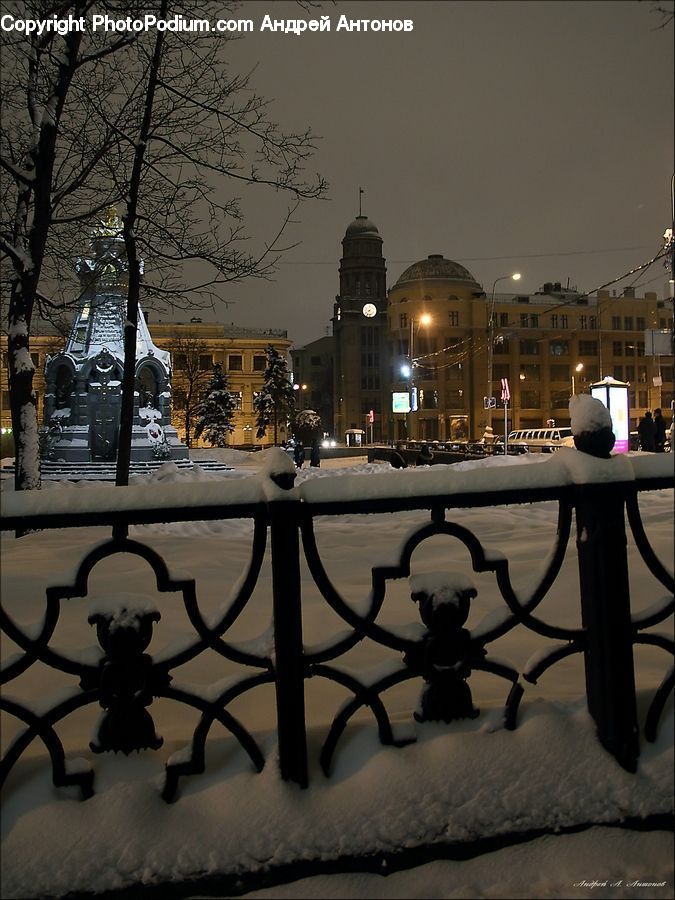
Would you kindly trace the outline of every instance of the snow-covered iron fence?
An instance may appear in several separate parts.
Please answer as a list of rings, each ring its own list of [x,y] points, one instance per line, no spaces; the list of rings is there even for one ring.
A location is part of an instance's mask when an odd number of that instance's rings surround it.
[[[20,651],[4,663],[1,681],[8,685],[38,662],[73,677],[73,691],[45,711],[4,694],[0,708],[23,725],[1,761],[2,782],[33,740],[39,737],[50,755],[54,785],[78,785],[85,798],[93,792],[93,770],[88,763],[68,761],[56,725],[78,710],[97,703],[103,710],[91,748],[93,752],[157,749],[162,743],[151,714],[154,700],[164,698],[197,710],[198,722],[187,748],[167,759],[163,797],[174,800],[181,777],[204,772],[206,742],[216,721],[234,736],[258,771],[264,767],[263,748],[227,707],[259,685],[273,685],[276,693],[278,755],[282,779],[308,785],[305,697],[307,679],[325,678],[344,687],[352,696],[334,716],[319,757],[327,776],[343,730],[358,711],[367,706],[376,718],[380,739],[385,745],[411,742],[397,737],[381,696],[387,689],[412,679],[423,683],[415,719],[448,722],[477,715],[469,682],[473,672],[484,671],[505,680],[504,726],[515,729],[524,680],[533,683],[558,662],[578,652],[584,658],[588,709],[596,722],[599,741],[627,771],[635,772],[640,749],[633,656],[634,644],[651,644],[673,653],[672,639],[647,630],[673,614],[672,598],[631,619],[626,522],[644,563],[659,583],[672,593],[673,577],[653,551],[642,524],[638,499],[642,492],[674,486],[668,457],[596,459],[572,449],[559,452],[545,465],[483,469],[460,473],[446,467],[365,477],[340,475],[308,481],[294,488],[294,470],[284,451],[270,451],[261,476],[233,481],[90,489],[80,492],[36,492],[4,495],[2,529],[22,531],[110,525],[111,537],[91,547],[70,583],[47,588],[44,620],[37,629],[23,628],[5,608],[0,609],[0,628]],[[192,577],[173,577],[165,560],[147,544],[128,535],[133,525],[249,518],[254,525],[250,559],[224,612],[214,621],[202,612]],[[88,596],[90,576],[100,562],[126,553],[146,561],[155,576],[157,592],[179,594],[195,634],[177,649],[147,654],[162,605],[123,593],[90,603],[88,621],[97,628],[98,657],[72,655],[51,643],[64,600]],[[405,540],[394,564],[373,566],[370,594],[358,608],[345,600],[325,569],[314,531],[318,517],[427,511],[430,518]],[[523,601],[512,585],[507,557],[485,549],[476,535],[449,515],[452,510],[557,501],[558,521],[554,547],[535,586]],[[475,573],[493,573],[504,612],[474,632],[464,627],[476,591],[469,579],[455,575],[411,578],[411,588],[424,628],[412,638],[377,622],[391,582],[410,577],[410,559],[416,548],[435,535],[445,535],[465,545]],[[271,551],[273,650],[242,646],[228,639],[228,633],[248,603],[258,580],[268,544]],[[559,575],[575,520],[581,628],[550,625],[534,613]],[[303,557],[320,595],[350,629],[316,649],[303,644]],[[245,674],[199,691],[172,684],[172,671],[208,650],[243,668]],[[490,656],[490,644],[517,626],[558,642],[521,671]],[[375,680],[360,679],[334,663],[365,638],[396,652],[397,662]],[[674,683],[671,669],[650,701],[644,737],[654,741],[660,715]]]

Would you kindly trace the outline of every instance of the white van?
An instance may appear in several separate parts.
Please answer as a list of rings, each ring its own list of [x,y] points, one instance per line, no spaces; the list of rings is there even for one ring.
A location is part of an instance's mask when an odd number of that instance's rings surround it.
[[[542,452],[551,453],[561,446],[573,446],[573,437],[571,427],[555,427],[551,428],[540,428],[516,430],[509,433],[508,442],[511,447],[517,448],[522,452]]]

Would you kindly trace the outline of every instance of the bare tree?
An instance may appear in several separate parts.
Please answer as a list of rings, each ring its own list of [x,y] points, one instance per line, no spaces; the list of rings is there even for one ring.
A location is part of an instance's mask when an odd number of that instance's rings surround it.
[[[174,400],[174,411],[178,412],[179,406],[185,434],[185,444],[190,448],[192,439],[192,423],[201,400],[202,391],[210,380],[213,370],[211,355],[206,343],[193,332],[178,333],[174,332],[167,346],[172,356],[172,388]]]
[[[43,286],[46,259],[53,259],[55,269],[69,259],[83,224],[115,202],[122,216],[129,275],[126,351],[118,483],[126,483],[132,421],[135,346],[139,297],[193,307],[223,299],[221,287],[250,276],[269,277],[282,247],[281,237],[299,200],[320,196],[327,186],[319,176],[306,178],[303,170],[314,149],[311,132],[285,133],[270,119],[267,101],[252,92],[248,76],[229,71],[226,52],[233,35],[158,31],[99,36],[72,30],[62,36],[52,31],[42,38],[22,35],[3,41],[15,64],[5,65],[13,74],[3,92],[14,98],[13,114],[2,127],[2,165],[15,187],[3,213],[0,247],[11,263],[9,313],[12,412],[17,442],[16,488],[39,487],[35,434],[37,426],[28,348],[31,319],[36,305],[50,307]],[[140,10],[166,16],[169,0],[61,0],[36,0],[22,5],[22,16],[85,16],[95,7],[125,17]],[[254,246],[245,228],[246,211],[238,194],[238,187],[271,188],[291,197],[276,226]],[[208,18],[236,13],[237,4],[197,1],[171,4],[171,14]],[[146,275],[141,280],[141,260],[148,260]]]
[[[110,55],[134,44],[136,34],[106,37],[72,27],[62,34],[55,30],[1,33],[3,114],[0,127],[0,170],[3,174],[0,221],[0,250],[2,254],[3,298],[7,319],[10,400],[16,448],[16,489],[39,487],[36,399],[33,387],[34,368],[30,358],[29,339],[34,312],[48,316],[55,307],[41,287],[48,269],[56,277],[70,259],[74,235],[85,222],[111,202],[111,196],[100,181],[110,162],[108,155],[119,142],[116,128],[92,129],[87,111],[107,101],[110,91],[101,71]],[[13,13],[16,17],[43,20],[71,15],[76,19],[88,17],[95,0],[34,0],[3,4],[3,13]],[[135,10],[136,3],[121,4],[111,0],[104,5],[111,10]],[[131,107],[117,104],[117,127]]]

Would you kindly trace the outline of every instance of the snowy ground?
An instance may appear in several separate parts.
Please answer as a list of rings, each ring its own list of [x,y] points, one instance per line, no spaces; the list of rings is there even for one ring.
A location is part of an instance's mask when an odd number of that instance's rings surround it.
[[[509,685],[495,677],[476,672],[470,682],[481,717],[444,726],[412,722],[419,684],[392,691],[386,705],[398,728],[414,730],[418,742],[403,749],[382,748],[367,713],[338,746],[334,771],[327,781],[318,769],[318,747],[346,694],[325,681],[306,684],[311,784],[306,792],[280,781],[277,773],[272,692],[264,687],[234,711],[263,744],[267,765],[258,775],[224,730],[215,732],[208,747],[206,774],[183,780],[178,801],[167,807],[158,794],[165,759],[185,746],[195,722],[166,700],[151,707],[164,747],[129,757],[91,755],[88,746],[95,714],[78,714],[60,730],[69,757],[89,758],[96,769],[95,796],[82,804],[70,790],[53,791],[41,746],[34,741],[8,782],[3,803],[3,898],[106,889],[306,859],[363,853],[383,854],[435,840],[462,841],[537,828],[560,829],[593,822],[598,826],[580,833],[552,835],[465,861],[440,861],[390,875],[350,873],[323,875],[249,894],[261,897],[673,897],[672,835],[664,831],[639,834],[600,826],[623,819],[672,811],[672,699],[668,704],[657,743],[643,742],[638,775],[628,775],[599,747],[585,706],[581,657],[558,664],[526,691],[516,732],[504,732],[498,721]],[[241,520],[134,527],[132,536],[155,547],[172,565],[196,578],[201,608],[213,612],[225,601],[249,557],[251,526]],[[357,606],[369,592],[371,566],[389,561],[411,529],[429,519],[426,513],[345,517],[317,522],[317,540],[325,567],[345,597]],[[65,530],[2,540],[3,605],[24,625],[40,620],[45,587],[68,578],[87,544],[106,536],[105,529]],[[473,531],[485,545],[508,555],[516,585],[530,584],[549,553],[555,536],[556,504],[457,511],[448,516]],[[262,465],[262,455],[210,450],[203,454],[235,465],[227,474],[165,470],[136,480],[153,485],[214,483],[251,477]],[[539,610],[542,619],[571,628],[579,624],[576,560],[572,547],[561,573]],[[672,559],[673,491],[656,491],[641,502],[643,520],[654,549],[665,563]],[[459,542],[439,537],[426,542],[413,557],[412,575],[451,569],[471,573],[468,553]],[[304,571],[303,588],[305,644],[315,646],[346,627],[328,608]],[[270,571],[267,566],[232,639],[263,639],[269,628]],[[143,566],[133,559],[122,573],[117,559],[96,569],[94,592],[154,590]],[[94,648],[96,639],[87,623],[87,600],[70,601],[52,643],[65,648]],[[6,692],[45,705],[71,681],[35,665]],[[363,459],[323,460],[320,470],[302,469],[298,483],[359,474],[367,485],[390,467]],[[546,641],[518,627],[490,646],[490,657],[507,660],[521,671]],[[670,664],[662,650],[641,646],[635,652],[641,714]],[[185,612],[169,595],[163,595],[151,653],[157,653],[186,633]],[[643,565],[628,538],[634,613],[661,600],[664,591]],[[399,583],[386,600],[381,622],[392,628],[420,627],[407,584]],[[175,674],[176,681],[205,685],[234,674],[236,667],[204,654]],[[496,595],[492,576],[470,573],[479,591],[466,627],[473,628],[504,603]],[[387,653],[363,643],[350,653],[349,665],[360,674],[388,663]],[[453,472],[496,466],[546,465],[550,458],[534,455],[453,465]],[[45,491],[87,492],[88,485],[48,484]],[[12,723],[3,729],[3,743],[12,738]],[[5,641],[4,658],[16,649]]]

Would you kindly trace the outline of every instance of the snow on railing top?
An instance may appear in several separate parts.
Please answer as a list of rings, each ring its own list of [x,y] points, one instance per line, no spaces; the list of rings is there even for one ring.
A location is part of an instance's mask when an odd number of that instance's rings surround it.
[[[263,467],[255,476],[238,479],[216,478],[205,482],[195,481],[116,487],[112,485],[93,485],[84,490],[65,490],[17,492],[5,491],[2,498],[2,518],[44,515],[62,515],[123,513],[143,510],[221,508],[225,517],[229,507],[258,504],[279,500],[298,500],[308,504],[345,503],[378,500],[405,500],[417,497],[446,497],[455,495],[525,491],[562,488],[568,485],[629,482],[638,479],[668,479],[673,477],[673,458],[671,454],[617,455],[607,459],[598,459],[571,448],[564,447],[537,465],[521,465],[502,458],[481,461],[471,470],[442,465],[362,474],[341,474],[309,480],[296,487],[285,487],[278,477],[286,475],[287,484],[292,484],[293,468],[284,450],[273,448],[263,453]]]

